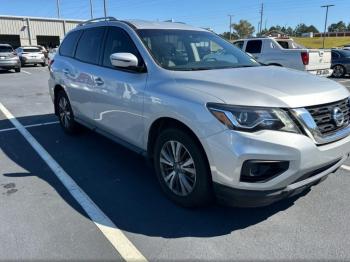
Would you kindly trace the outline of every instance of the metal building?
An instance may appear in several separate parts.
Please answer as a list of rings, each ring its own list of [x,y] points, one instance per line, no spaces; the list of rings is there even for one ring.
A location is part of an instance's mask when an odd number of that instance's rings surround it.
[[[0,15],[0,43],[4,43],[11,44],[15,48],[28,45],[41,45],[47,47],[57,47],[63,39],[64,35],[79,24],[82,20],[58,19],[31,17],[6,16]]]

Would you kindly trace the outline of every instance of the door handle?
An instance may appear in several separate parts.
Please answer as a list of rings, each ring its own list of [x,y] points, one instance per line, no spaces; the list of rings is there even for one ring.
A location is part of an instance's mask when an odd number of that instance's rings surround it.
[[[70,71],[67,69],[63,69],[63,73],[66,75],[70,75]]]
[[[99,86],[103,86],[104,85],[104,81],[99,77],[98,77],[94,79],[96,85]]]

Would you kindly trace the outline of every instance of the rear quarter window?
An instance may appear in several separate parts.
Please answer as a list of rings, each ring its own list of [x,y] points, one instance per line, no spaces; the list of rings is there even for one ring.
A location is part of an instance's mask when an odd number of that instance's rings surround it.
[[[75,31],[73,32],[68,34],[63,41],[59,49],[59,53],[63,56],[72,57],[74,56],[74,53],[77,42],[81,34],[81,31]]]

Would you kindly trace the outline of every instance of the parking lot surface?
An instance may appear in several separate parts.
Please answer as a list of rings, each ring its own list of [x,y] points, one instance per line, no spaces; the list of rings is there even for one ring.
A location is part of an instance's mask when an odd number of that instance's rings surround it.
[[[99,135],[87,130],[77,136],[69,136],[62,132],[53,113],[53,107],[48,92],[47,82],[49,75],[47,68],[35,67],[24,67],[21,73],[0,72],[0,102],[15,117],[58,164],[127,238],[147,260],[177,260],[204,259],[208,260],[301,259],[350,260],[350,170],[341,169],[305,194],[264,208],[250,209],[229,208],[216,205],[204,209],[190,210],[181,208],[166,199],[161,192],[152,170],[142,157]],[[0,249],[1,259],[32,259],[51,260],[70,259],[93,260],[121,260],[120,250],[124,247],[116,248],[74,198],[32,146],[0,111]],[[336,80],[350,89],[350,77]],[[345,165],[350,166],[349,159]]]

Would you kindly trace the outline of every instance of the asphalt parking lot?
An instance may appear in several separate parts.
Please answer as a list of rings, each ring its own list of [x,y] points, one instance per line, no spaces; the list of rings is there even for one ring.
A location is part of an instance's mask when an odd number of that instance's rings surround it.
[[[252,209],[229,208],[216,205],[204,209],[189,210],[178,207],[163,196],[153,173],[142,157],[97,134],[87,131],[75,137],[64,134],[57,122],[48,92],[47,81],[49,76],[47,68],[35,67],[24,67],[21,73],[0,72],[0,102],[25,128],[48,153],[147,260],[250,260],[254,259],[269,260],[305,259],[332,260],[350,260],[350,170],[341,169],[305,194],[264,208]],[[45,162],[1,111],[0,114],[0,259],[67,260],[121,260],[120,250],[126,248],[123,242],[116,247],[97,226],[102,221],[96,221],[89,216],[63,185]],[[350,90],[350,77],[338,80]],[[346,165],[350,166],[349,159]]]

